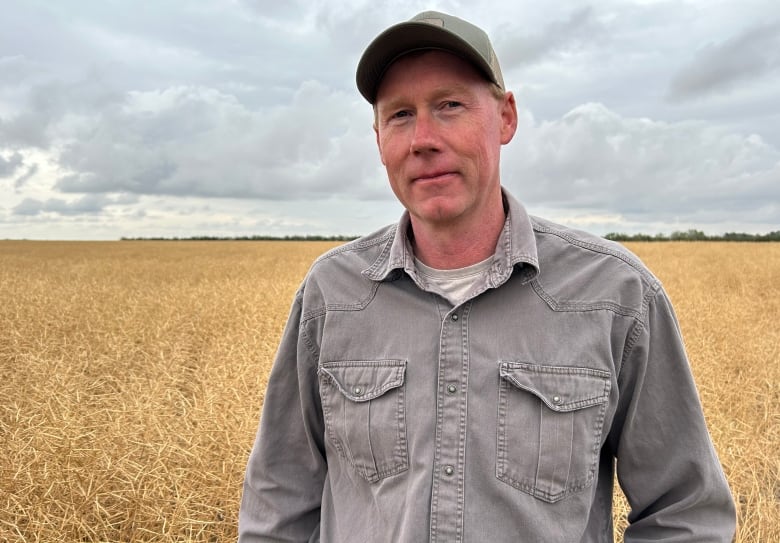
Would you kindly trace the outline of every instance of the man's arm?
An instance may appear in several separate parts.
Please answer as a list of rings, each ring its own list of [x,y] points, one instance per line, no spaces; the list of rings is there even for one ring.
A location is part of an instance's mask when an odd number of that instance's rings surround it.
[[[617,476],[631,507],[628,529],[625,534],[626,543],[653,541],[678,542],[731,542],[735,532],[735,510],[732,497],[706,427],[699,399],[690,370],[677,322],[670,303],[663,290],[659,290],[649,302],[648,316],[643,326],[639,324],[628,344],[629,351],[623,362],[619,377],[620,399],[619,409],[610,439],[617,456]]]
[[[301,331],[301,295],[300,291],[293,305],[273,367],[265,396],[259,432],[248,461],[239,516],[239,541],[245,543],[258,541],[269,542],[299,542],[318,539],[320,516],[320,506],[326,467],[323,438],[323,423],[317,383],[316,361]]]

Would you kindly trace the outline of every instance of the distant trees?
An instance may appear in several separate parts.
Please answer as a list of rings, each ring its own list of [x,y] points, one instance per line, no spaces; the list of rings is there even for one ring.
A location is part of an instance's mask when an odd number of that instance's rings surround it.
[[[360,236],[351,236],[335,235],[331,236],[311,235],[293,235],[281,236],[259,235],[253,235],[251,236],[202,236],[180,237],[121,237],[120,240],[125,241],[344,241],[350,241],[358,238]]]
[[[626,242],[637,241],[742,241],[759,242],[780,241],[780,231],[773,231],[766,234],[760,234],[738,233],[732,232],[721,235],[710,236],[699,230],[694,229],[690,229],[686,231],[674,231],[671,235],[659,234],[653,235],[641,234],[608,233],[604,238],[614,241]]]
[[[709,236],[700,230],[691,229],[684,231],[676,230],[669,235],[663,234],[626,234],[619,232],[611,232],[603,237],[613,241],[780,241],[780,230],[776,230],[767,234],[748,234],[744,232],[730,232],[717,236]],[[252,236],[192,236],[187,238],[175,237],[170,238],[158,237],[141,238],[121,237],[121,241],[352,241],[360,236],[277,236],[256,235]]]
[[[670,235],[662,234],[651,235],[640,233],[636,234],[614,233],[609,233],[604,236],[605,239],[622,242],[645,241],[722,241],[761,242],[780,241],[780,231],[774,231],[764,234],[737,233],[733,232],[710,236],[699,230],[690,229],[686,231],[674,231]],[[291,235],[285,236],[253,235],[251,236],[202,236],[180,237],[121,237],[121,241],[323,241],[346,242],[356,239],[360,236],[353,236],[335,235],[331,236],[313,235]]]

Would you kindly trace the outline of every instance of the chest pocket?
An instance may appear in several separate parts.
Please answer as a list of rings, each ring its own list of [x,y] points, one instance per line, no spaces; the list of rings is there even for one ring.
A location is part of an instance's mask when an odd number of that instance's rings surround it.
[[[319,367],[320,387],[326,431],[329,439],[338,452],[360,476],[372,483],[408,469],[404,388],[406,362],[402,360],[372,360],[367,361],[337,361],[324,363]]]
[[[599,457],[604,418],[611,384],[609,372],[587,368],[558,366],[543,366],[527,363],[502,361],[499,365],[499,395],[496,476],[503,482],[547,502],[556,502],[587,487],[592,483]]]

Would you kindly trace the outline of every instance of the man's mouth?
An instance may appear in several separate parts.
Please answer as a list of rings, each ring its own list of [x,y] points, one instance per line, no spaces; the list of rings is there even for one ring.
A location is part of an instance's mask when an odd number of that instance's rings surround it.
[[[445,181],[456,174],[452,171],[432,171],[430,172],[424,172],[417,176],[412,180],[415,182],[426,182]]]

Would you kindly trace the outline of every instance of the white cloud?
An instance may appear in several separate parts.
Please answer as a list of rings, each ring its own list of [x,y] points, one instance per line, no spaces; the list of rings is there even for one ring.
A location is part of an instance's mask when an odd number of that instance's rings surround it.
[[[731,133],[718,126],[698,121],[670,123],[641,118],[624,118],[600,104],[592,103],[577,107],[558,120],[536,123],[530,115],[525,115],[517,136],[519,140],[504,155],[504,183],[512,187],[527,203],[573,209],[582,208],[621,215],[633,220],[709,213],[722,218],[737,214],[747,223],[759,213],[767,214],[762,219],[780,221],[780,209],[766,207],[767,200],[780,201],[780,151],[757,136]]]
[[[65,192],[107,192],[120,190],[141,194],[191,195],[279,199],[323,198],[342,191],[363,198],[377,198],[377,153],[370,137],[370,107],[313,81],[304,81],[289,104],[251,110],[229,95],[202,87],[177,87],[158,91],[129,93],[124,102],[95,116],[65,143],[58,162],[69,173],[60,178],[55,187]]]

